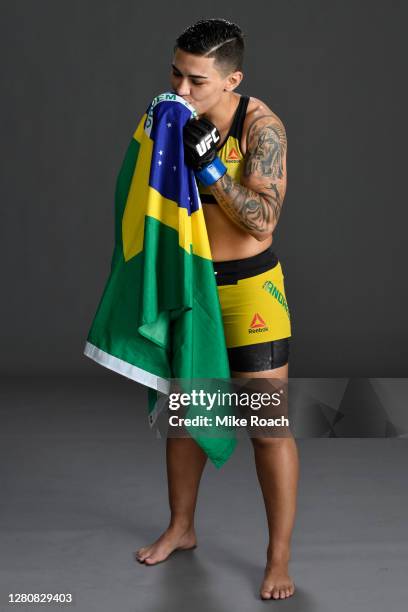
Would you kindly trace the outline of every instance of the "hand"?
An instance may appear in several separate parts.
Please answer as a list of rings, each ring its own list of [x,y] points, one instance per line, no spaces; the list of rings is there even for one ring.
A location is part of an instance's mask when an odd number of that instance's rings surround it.
[[[220,135],[215,125],[204,117],[198,119],[192,118],[185,124],[183,132],[185,159],[186,164],[196,170],[200,170],[205,166],[214,161],[217,154],[216,147],[220,140]]]
[[[217,156],[217,145],[220,140],[220,135],[215,125],[211,123],[207,118],[203,117],[199,119],[191,118],[185,125],[183,130],[184,152],[186,164],[194,169],[197,177],[203,184],[207,186],[212,184],[222,176],[228,170]]]

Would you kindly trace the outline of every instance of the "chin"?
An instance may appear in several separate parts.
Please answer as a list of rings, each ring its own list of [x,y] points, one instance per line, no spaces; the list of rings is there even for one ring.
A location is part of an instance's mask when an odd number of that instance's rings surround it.
[[[191,102],[189,102],[194,109],[196,110],[198,116],[199,115],[203,113],[203,111],[201,107],[200,104],[198,104],[193,101]]]

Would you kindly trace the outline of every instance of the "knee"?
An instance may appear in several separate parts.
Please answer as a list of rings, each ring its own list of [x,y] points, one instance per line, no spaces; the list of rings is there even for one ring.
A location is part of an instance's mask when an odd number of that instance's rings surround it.
[[[288,441],[292,438],[288,437],[279,437],[255,437],[251,438],[251,440],[254,450],[270,448],[280,448],[288,444]]]

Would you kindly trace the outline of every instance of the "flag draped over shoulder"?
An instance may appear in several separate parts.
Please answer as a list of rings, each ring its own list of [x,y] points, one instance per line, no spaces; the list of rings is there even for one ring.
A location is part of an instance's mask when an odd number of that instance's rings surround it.
[[[184,164],[183,127],[196,111],[178,95],[168,92],[154,98],[141,120],[130,142],[117,180],[115,198],[115,243],[110,273],[86,341],[84,354],[104,366],[147,386],[151,401],[153,391],[169,392],[169,378],[187,379],[196,378],[228,378],[230,374],[221,313],[208,238],[200,199],[193,171]],[[193,429],[191,434],[217,467],[222,467],[237,445],[235,436],[223,438],[195,434]],[[153,410],[149,418],[151,425],[155,418]]]

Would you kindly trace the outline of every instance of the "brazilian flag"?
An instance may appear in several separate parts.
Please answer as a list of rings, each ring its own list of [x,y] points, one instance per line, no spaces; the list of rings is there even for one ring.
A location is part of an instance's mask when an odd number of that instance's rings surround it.
[[[166,92],[154,98],[139,123],[129,145],[117,179],[115,197],[115,242],[110,273],[85,343],[84,354],[104,366],[149,387],[149,420],[152,425],[155,419],[153,398],[158,392],[169,393],[169,379],[229,378],[230,374],[220,306],[206,227],[194,173],[184,162],[183,126],[196,112],[188,103],[174,93]],[[236,436],[217,437],[207,436],[201,430],[192,428],[190,432],[217,468],[221,467],[235,449]]]

